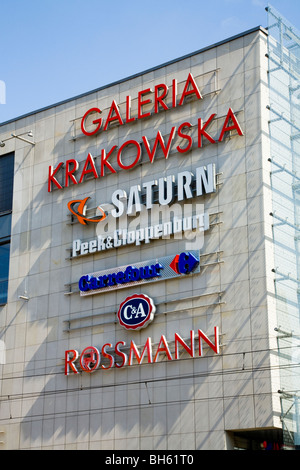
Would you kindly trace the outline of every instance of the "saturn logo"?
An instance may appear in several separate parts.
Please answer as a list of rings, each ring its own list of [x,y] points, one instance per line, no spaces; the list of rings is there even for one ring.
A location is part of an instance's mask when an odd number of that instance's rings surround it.
[[[105,213],[99,205],[98,208],[102,214],[103,215],[99,218],[100,217],[88,218],[86,216],[86,204],[88,199],[91,199],[88,197],[84,198],[86,199],[80,200],[73,200],[69,202],[68,203],[68,208],[72,214],[76,216],[77,217],[79,222],[83,225],[87,225],[88,222],[99,222],[105,219],[106,218],[106,214]],[[78,204],[77,210],[73,209],[76,204]]]
[[[154,314],[156,309],[152,299],[146,295],[142,294],[134,294],[127,298],[122,302],[120,306],[117,314],[119,321],[120,325],[127,329],[136,330],[146,327],[154,318]]]

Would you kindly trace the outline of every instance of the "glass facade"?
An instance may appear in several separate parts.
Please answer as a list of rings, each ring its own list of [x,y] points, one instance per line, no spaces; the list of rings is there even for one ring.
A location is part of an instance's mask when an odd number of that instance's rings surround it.
[[[10,246],[11,230],[12,202],[13,196],[14,163],[14,153],[11,153],[0,157],[0,305],[6,304],[7,300],[9,265]]]
[[[300,371],[299,367],[300,351],[300,330],[299,326],[300,312],[299,308],[300,292],[300,80],[300,36],[297,30],[270,5],[267,9],[268,15],[268,40],[270,119],[269,124],[272,198],[272,206],[274,250],[275,263],[274,267],[277,322],[277,338],[280,369],[281,418],[283,426],[284,443],[286,447],[299,448],[300,442],[300,425],[298,401],[300,394]]]

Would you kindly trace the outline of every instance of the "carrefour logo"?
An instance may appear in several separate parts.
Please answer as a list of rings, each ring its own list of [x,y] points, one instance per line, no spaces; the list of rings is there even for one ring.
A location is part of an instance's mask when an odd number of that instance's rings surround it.
[[[78,284],[80,295],[84,296],[103,293],[109,290],[125,288],[134,285],[138,285],[175,278],[200,272],[200,254],[199,250],[192,250],[187,252],[183,252],[178,254],[150,260],[116,268],[113,268],[84,275],[80,277]]]
[[[146,295],[142,294],[135,294],[128,297],[122,302],[120,306],[117,314],[120,325],[127,329],[136,330],[146,327],[154,318],[154,314],[156,309],[152,299]]]

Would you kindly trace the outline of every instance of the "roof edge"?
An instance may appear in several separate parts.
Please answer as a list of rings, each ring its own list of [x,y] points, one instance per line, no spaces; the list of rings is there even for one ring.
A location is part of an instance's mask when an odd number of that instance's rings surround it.
[[[50,109],[84,97],[89,95],[100,91],[113,86],[120,84],[137,77],[151,72],[188,58],[211,49],[232,41],[257,31],[260,31],[268,35],[268,31],[262,26],[258,26],[228,38],[185,55],[150,68],[127,77],[110,83],[89,91],[55,103],[38,109],[0,123],[0,127],[28,117]]]

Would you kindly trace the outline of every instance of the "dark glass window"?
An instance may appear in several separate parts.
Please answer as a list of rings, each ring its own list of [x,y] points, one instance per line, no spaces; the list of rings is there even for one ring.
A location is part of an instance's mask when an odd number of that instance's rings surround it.
[[[13,182],[14,170],[14,154],[12,153],[0,157],[0,214],[7,211],[11,211],[12,209]]]
[[[11,222],[12,206],[13,194],[14,160],[14,152],[0,157],[0,305],[7,303],[8,282],[9,272],[10,241],[11,235]]]
[[[2,244],[0,244],[0,305],[6,303],[7,301],[8,282],[9,268],[9,261],[10,245],[10,241],[7,242]]]

